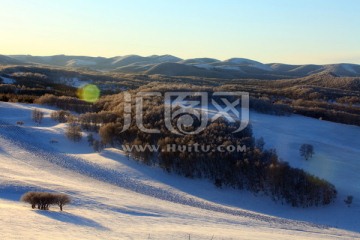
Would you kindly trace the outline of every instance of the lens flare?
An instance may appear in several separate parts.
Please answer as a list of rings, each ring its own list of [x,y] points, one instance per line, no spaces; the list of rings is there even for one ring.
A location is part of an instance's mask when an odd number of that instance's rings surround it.
[[[95,102],[99,99],[100,95],[100,89],[95,85],[91,84],[87,84],[78,90],[78,97],[83,100],[87,102],[91,102],[91,103]]]

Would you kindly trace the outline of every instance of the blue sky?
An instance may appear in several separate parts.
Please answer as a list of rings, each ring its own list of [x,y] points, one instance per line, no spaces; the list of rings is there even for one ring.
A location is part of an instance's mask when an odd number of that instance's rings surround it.
[[[0,0],[0,54],[17,54],[50,55],[59,54],[101,56],[107,57],[131,54],[147,55],[158,54],[172,54],[183,58],[208,57],[223,59],[234,57],[241,57],[253,59],[263,62],[280,62],[297,64],[304,63],[324,63],[345,62],[360,63],[360,1],[354,0],[218,0],[68,0]]]

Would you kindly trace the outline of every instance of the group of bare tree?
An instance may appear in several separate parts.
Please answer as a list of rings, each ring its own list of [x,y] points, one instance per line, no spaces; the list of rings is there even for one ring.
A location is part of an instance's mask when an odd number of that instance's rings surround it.
[[[50,94],[45,94],[36,100],[36,103],[41,104],[45,104],[53,106],[60,108],[64,110],[69,110],[74,111],[80,113],[90,112],[93,111],[93,105],[74,97],[64,96],[57,96]]]
[[[68,111],[63,110],[59,110],[57,111],[53,111],[50,115],[52,119],[61,123],[68,123],[66,129],[65,135],[72,141],[77,142],[81,140],[82,138],[81,127],[79,123],[78,125],[78,118],[74,116]]]
[[[249,92],[251,97],[250,102],[250,108],[263,113],[271,114],[294,113],[319,119],[342,123],[355,125],[359,125],[360,121],[360,111],[358,106],[360,103],[360,97],[355,88],[360,84],[356,84],[357,79],[347,81],[347,79],[327,77],[321,80],[321,76],[316,76],[317,81],[307,86],[304,82],[293,83],[295,81],[240,81],[238,83],[224,84],[215,89],[219,91],[244,91]],[[333,82],[338,87],[317,87],[313,85],[323,81],[325,83]],[[345,80],[344,85],[339,82]]]
[[[59,123],[63,123],[67,122],[68,117],[72,114],[68,111],[63,110],[59,110],[57,111],[53,111],[50,116],[51,116],[52,119],[59,122]]]
[[[261,192],[269,196],[276,201],[287,203],[293,206],[302,207],[316,206],[329,204],[336,198],[337,192],[334,186],[325,180],[316,177],[300,169],[293,168],[278,158],[275,150],[264,149],[265,143],[263,139],[255,140],[252,134],[251,126],[238,133],[233,133],[236,129],[236,125],[220,119],[209,124],[205,130],[195,135],[178,136],[173,134],[165,129],[163,99],[152,98],[150,102],[144,98],[143,105],[143,124],[150,129],[160,129],[160,134],[145,133],[136,126],[136,122],[132,121],[130,126],[126,131],[122,131],[124,120],[123,114],[124,110],[123,95],[119,94],[99,101],[98,105],[110,116],[110,112],[115,115],[112,122],[100,123],[99,135],[104,143],[117,147],[125,144],[133,146],[148,146],[155,145],[159,146],[158,151],[152,151],[148,148],[139,149],[135,147],[129,153],[138,161],[159,166],[169,172],[173,172],[191,178],[207,178],[213,181],[216,186],[228,186],[241,189],[245,189],[256,193]],[[168,146],[210,146],[210,149],[214,149],[218,146],[246,146],[247,151],[243,152],[197,151],[168,150]],[[174,87],[161,85],[157,87],[152,85],[149,90],[144,86],[138,91],[174,91]],[[308,159],[314,153],[313,149],[306,147],[304,153]],[[194,125],[186,127],[189,132],[196,129],[198,122],[194,121]],[[91,113],[91,119],[96,119],[102,114]],[[135,119],[136,110],[132,109],[132,119]],[[176,87],[182,90],[188,86],[183,85]],[[176,126],[177,119],[174,117],[172,126]]]
[[[37,208],[41,210],[49,210],[50,205],[58,205],[61,211],[63,210],[63,206],[70,203],[71,201],[70,197],[68,195],[64,194],[57,193],[41,192],[27,192],[21,197],[21,201],[31,204],[31,206],[33,209]]]

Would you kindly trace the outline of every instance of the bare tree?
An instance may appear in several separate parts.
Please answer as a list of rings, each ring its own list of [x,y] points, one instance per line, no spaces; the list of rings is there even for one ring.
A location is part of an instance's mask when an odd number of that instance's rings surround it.
[[[92,146],[95,140],[92,133],[91,133],[87,136],[87,140],[89,144],[89,146]]]
[[[28,203],[30,203],[33,209],[37,206],[36,205],[37,202],[35,198],[36,192],[29,192],[25,193],[23,196],[22,194],[21,201]]]
[[[102,141],[96,140],[94,140],[93,143],[93,148],[95,152],[100,152],[104,149],[105,145]]]
[[[56,197],[56,203],[59,207],[61,212],[62,210],[63,212],[63,206],[69,204],[71,201],[70,197],[68,195],[64,194],[57,194]]]
[[[304,157],[306,159],[304,160],[309,160],[315,153],[314,154],[314,149],[312,145],[310,144],[302,144],[299,150],[300,152],[300,156]]]
[[[32,118],[35,123],[40,124],[41,124],[42,121],[44,116],[44,112],[43,112],[38,109],[34,109],[32,112]]]
[[[69,124],[66,130],[66,133],[65,133],[68,138],[73,141],[76,142],[80,141],[82,137],[81,131],[81,127],[74,123],[69,123]]]
[[[114,138],[116,135],[116,124],[112,123],[108,123],[100,127],[99,132],[99,136],[100,134],[101,139],[104,143],[105,145],[107,144],[111,144],[109,145],[114,146]]]

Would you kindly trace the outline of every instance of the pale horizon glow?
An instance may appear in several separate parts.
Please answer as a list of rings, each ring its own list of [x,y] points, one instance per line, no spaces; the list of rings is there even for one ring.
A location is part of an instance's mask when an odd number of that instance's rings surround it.
[[[67,55],[112,57],[133,54],[144,56],[170,54],[184,59],[202,57],[208,57],[223,60],[235,57],[247,58],[266,63],[312,64],[355,63],[360,64],[360,16],[360,0],[301,0],[296,1],[278,0],[195,0],[173,0],[169,1],[159,0],[148,1],[144,0],[119,1],[115,0],[65,0],[59,1],[37,0],[0,0],[0,28],[2,32],[0,39],[0,54],[7,55],[27,54],[38,56],[46,56],[63,54]]]

